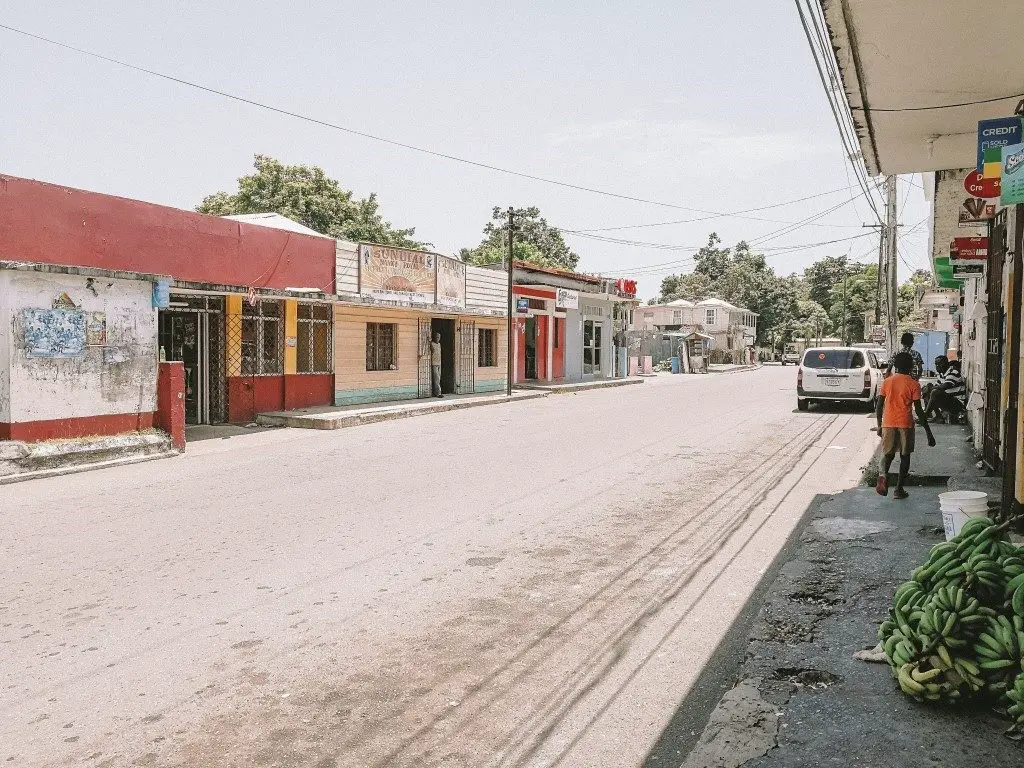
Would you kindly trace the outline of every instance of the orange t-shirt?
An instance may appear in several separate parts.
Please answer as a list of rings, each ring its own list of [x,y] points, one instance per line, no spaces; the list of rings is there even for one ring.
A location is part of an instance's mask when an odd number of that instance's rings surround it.
[[[882,424],[883,428],[914,428],[913,403],[921,399],[922,391],[919,383],[910,376],[905,374],[895,373],[882,381],[880,393],[885,399],[883,413]]]

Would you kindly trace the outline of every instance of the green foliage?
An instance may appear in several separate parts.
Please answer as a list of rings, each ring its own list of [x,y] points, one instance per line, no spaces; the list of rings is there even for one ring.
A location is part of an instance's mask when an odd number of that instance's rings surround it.
[[[924,324],[924,311],[918,304],[919,297],[933,284],[931,274],[923,270],[918,269],[910,277],[898,290],[897,301],[899,325],[900,329],[919,327]]]
[[[537,207],[515,209],[513,248],[515,259],[542,265],[575,271],[580,258],[565,242],[561,233],[542,217]],[[508,210],[495,206],[492,211],[492,220],[487,223],[483,230],[484,238],[476,248],[461,250],[460,255],[469,264],[483,265],[501,262],[506,258],[508,246]]]
[[[341,187],[338,181],[327,176],[321,168],[302,165],[285,165],[271,156],[255,155],[254,173],[238,179],[238,190],[234,193],[222,191],[205,197],[196,211],[213,215],[230,215],[275,212],[331,237],[403,247],[415,248],[428,246],[413,239],[414,229],[396,229],[380,215],[378,200],[375,193],[364,199],[357,199],[352,192]]]

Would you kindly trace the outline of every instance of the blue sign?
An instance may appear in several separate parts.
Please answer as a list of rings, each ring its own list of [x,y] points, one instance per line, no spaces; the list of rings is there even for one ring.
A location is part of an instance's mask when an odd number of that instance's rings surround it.
[[[528,313],[529,309],[529,298],[517,298],[517,313],[524,314]]]
[[[153,286],[152,300],[153,308],[161,309],[170,307],[170,280],[158,280]]]
[[[981,174],[984,170],[984,157],[986,149],[1021,143],[1024,139],[1024,132],[1022,132],[1022,122],[1020,117],[1010,117],[979,121],[977,136],[977,171]]]

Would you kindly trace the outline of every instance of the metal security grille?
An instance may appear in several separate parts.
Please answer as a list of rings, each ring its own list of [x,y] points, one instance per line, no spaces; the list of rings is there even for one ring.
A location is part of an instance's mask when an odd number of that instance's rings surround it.
[[[998,471],[1000,464],[1000,436],[1001,430],[1000,409],[1002,373],[1003,329],[1004,322],[1002,294],[1003,280],[1003,269],[1006,252],[1006,213],[1004,209],[997,213],[991,224],[987,282],[988,295],[987,300],[988,311],[987,336],[985,420],[982,452],[985,463],[993,470]]]
[[[418,328],[418,362],[417,366],[418,376],[418,397],[423,398],[431,396],[430,346],[431,336],[431,322],[429,318],[420,318]]]
[[[296,350],[297,365],[296,369],[298,373],[333,373],[333,309],[331,305],[323,304],[299,303],[297,307],[297,327]]]
[[[254,305],[247,301],[243,303],[240,325],[240,375],[247,376],[282,375],[284,366],[284,319],[283,302],[272,300],[257,300]]]
[[[394,369],[397,365],[397,346],[396,342],[397,328],[395,324],[381,323],[367,323],[366,329],[366,371],[382,371]]]
[[[459,349],[459,377],[457,387],[459,393],[471,393],[475,391],[476,343],[476,329],[475,322],[469,321],[463,321],[458,324],[460,345]]]
[[[220,423],[226,420],[226,380],[224,302],[222,297],[172,294],[170,307],[159,311],[159,345],[166,360],[180,361],[184,363],[186,379],[185,406],[187,423]]]
[[[493,367],[497,365],[497,354],[496,343],[497,331],[494,329],[479,329],[478,334],[477,361],[478,367]],[[558,319],[556,317],[556,333]],[[555,339],[557,347],[557,334]]]

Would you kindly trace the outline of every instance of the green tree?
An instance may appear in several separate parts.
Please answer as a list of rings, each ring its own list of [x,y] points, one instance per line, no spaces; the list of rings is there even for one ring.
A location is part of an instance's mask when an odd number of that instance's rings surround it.
[[[513,249],[516,259],[553,267],[575,271],[580,257],[565,242],[560,231],[547,223],[536,206],[514,209],[514,228]],[[508,210],[495,206],[492,211],[492,220],[486,224],[483,231],[484,237],[478,246],[461,250],[460,255],[467,263],[479,265],[498,263],[506,258],[508,246]]]
[[[807,285],[808,298],[816,302],[828,311],[831,309],[833,296],[832,291],[834,286],[841,283],[847,263],[846,257],[828,256],[815,262],[804,270],[804,279]]]
[[[793,323],[794,327],[809,343],[826,336],[830,330],[829,314],[821,304],[811,299],[806,299],[798,302],[797,313]]]
[[[833,285],[829,296],[828,311],[832,326],[840,337],[854,343],[862,341],[864,337],[864,313],[874,308],[877,285],[877,266],[872,264],[848,264],[845,289],[845,305],[842,275],[837,284]],[[844,308],[845,310],[845,334],[843,330],[844,325]]]
[[[238,178],[238,190],[233,193],[222,191],[205,197],[196,211],[214,215],[230,215],[275,212],[331,237],[403,247],[416,248],[426,245],[413,239],[414,229],[395,229],[380,213],[378,200],[375,193],[364,199],[356,198],[351,191],[343,189],[337,180],[330,178],[320,167],[300,165],[285,165],[275,158],[256,154],[254,162],[255,173]]]
[[[927,271],[918,269],[898,288],[897,299],[897,304],[899,327],[903,329],[922,326],[924,321],[924,312],[919,303],[921,297],[925,291],[933,286],[932,275]]]
[[[665,303],[679,299],[695,302],[708,298],[711,294],[712,282],[707,276],[701,273],[694,272],[686,274],[670,275],[662,279],[659,297],[651,303]]]

